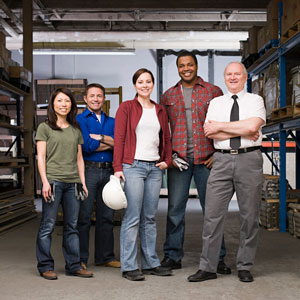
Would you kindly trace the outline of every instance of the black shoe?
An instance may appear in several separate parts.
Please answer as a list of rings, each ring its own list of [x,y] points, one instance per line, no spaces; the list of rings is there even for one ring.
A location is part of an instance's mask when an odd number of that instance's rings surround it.
[[[143,274],[144,273],[142,273],[138,270],[135,270],[131,271],[127,271],[122,273],[122,276],[127,279],[133,281],[143,281],[145,278]]]
[[[217,273],[227,275],[231,274],[231,269],[226,265],[224,261],[219,261],[217,269]]]
[[[148,269],[144,269],[141,271],[145,274],[149,275],[164,276],[168,276],[172,275],[172,270],[169,268],[167,268],[159,266],[154,268]]]
[[[196,273],[188,277],[187,280],[190,282],[198,282],[214,279],[218,278],[216,273],[207,272],[202,270],[198,270]]]
[[[161,261],[161,267],[172,269],[181,269],[182,265],[181,267],[181,260],[180,260],[177,262],[167,257],[163,257],[165,258]]]
[[[251,275],[250,271],[246,270],[242,270],[238,271],[238,276],[241,282],[253,282],[254,280],[252,275]]]

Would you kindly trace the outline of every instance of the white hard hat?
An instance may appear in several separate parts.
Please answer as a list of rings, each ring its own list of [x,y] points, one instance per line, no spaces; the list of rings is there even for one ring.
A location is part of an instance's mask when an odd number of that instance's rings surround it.
[[[110,176],[110,180],[104,187],[102,193],[102,197],[105,204],[110,208],[116,210],[122,209],[127,207],[127,201],[120,179],[113,175]]]

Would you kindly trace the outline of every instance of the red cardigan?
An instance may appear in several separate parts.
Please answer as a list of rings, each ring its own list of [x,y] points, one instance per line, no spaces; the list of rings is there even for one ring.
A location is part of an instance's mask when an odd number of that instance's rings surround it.
[[[135,131],[142,114],[142,106],[135,97],[135,99],[126,101],[121,103],[116,114],[115,123],[114,148],[114,153],[113,166],[115,172],[122,171],[122,163],[132,164],[134,159],[136,148],[136,135]],[[164,106],[158,104],[151,100],[151,102],[155,105],[157,117],[161,127],[159,135],[160,140],[159,151],[160,158],[158,162],[165,161],[169,167],[172,163],[172,150],[168,120],[168,117]]]

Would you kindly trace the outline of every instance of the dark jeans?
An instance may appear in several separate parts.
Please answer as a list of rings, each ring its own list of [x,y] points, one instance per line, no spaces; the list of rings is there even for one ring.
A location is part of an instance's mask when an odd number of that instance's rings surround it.
[[[87,264],[89,256],[89,236],[92,212],[95,200],[96,202],[96,215],[95,238],[95,264],[104,264],[115,259],[114,250],[113,220],[114,211],[105,205],[102,198],[102,191],[105,184],[109,181],[110,177],[113,173],[113,168],[99,168],[95,166],[87,165],[85,167],[85,176],[89,197],[81,203],[77,229],[78,228],[80,239],[80,260],[86,264]]]
[[[62,204],[64,224],[63,233],[63,252],[66,264],[65,269],[67,273],[73,273],[82,268],[80,265],[79,236],[77,229],[77,222],[80,205],[79,200],[76,199],[75,194],[75,184],[73,183],[55,182],[55,201],[47,204],[43,198],[42,203],[42,217],[37,238],[36,247],[36,254],[38,262],[37,266],[40,273],[50,270],[54,270],[54,261],[50,252],[51,244],[51,235],[55,226],[59,205]]]
[[[168,169],[168,210],[167,219],[166,240],[163,248],[165,257],[167,257],[175,261],[178,261],[182,259],[184,255],[183,247],[185,228],[185,215],[186,205],[188,200],[191,181],[193,176],[195,182],[203,214],[205,214],[205,204],[206,186],[210,171],[204,164],[196,165],[193,164],[193,160],[189,160],[189,168],[184,171],[174,168]],[[220,254],[220,262],[224,259],[226,252],[225,243],[223,238],[221,251]]]

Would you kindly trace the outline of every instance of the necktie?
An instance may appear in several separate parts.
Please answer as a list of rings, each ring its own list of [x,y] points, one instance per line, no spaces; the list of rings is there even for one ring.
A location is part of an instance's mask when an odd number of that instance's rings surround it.
[[[239,119],[239,106],[237,102],[238,95],[232,95],[232,97],[234,101],[231,111],[230,117],[230,121],[238,121]],[[230,138],[230,147],[235,150],[237,150],[240,146],[241,145],[240,136],[238,137]]]

